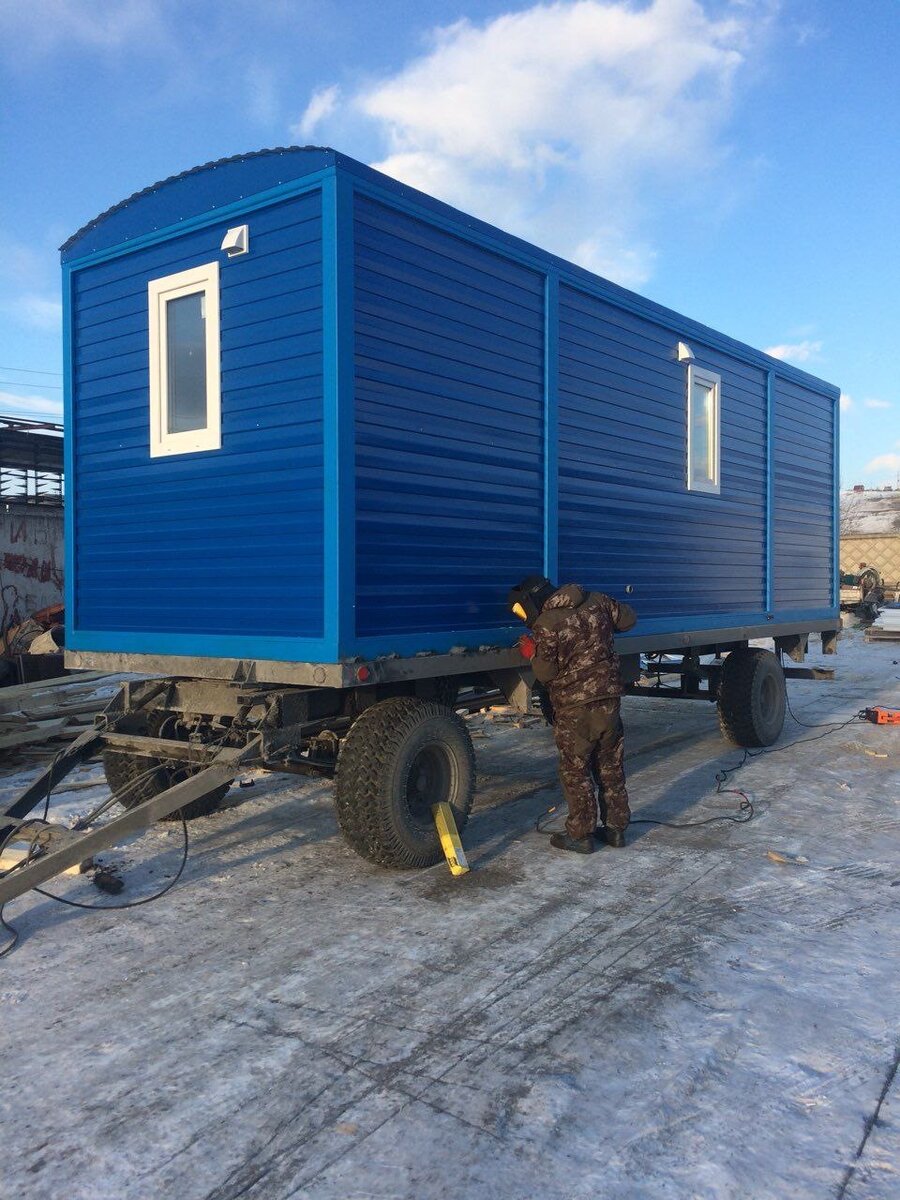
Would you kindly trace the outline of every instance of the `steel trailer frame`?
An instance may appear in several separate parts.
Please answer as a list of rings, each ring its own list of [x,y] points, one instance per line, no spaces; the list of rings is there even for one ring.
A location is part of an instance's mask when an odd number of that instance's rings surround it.
[[[521,668],[524,664],[517,648],[493,646],[447,653],[420,653],[410,658],[398,655],[333,662],[300,662],[84,650],[65,650],[65,661],[67,668],[274,684],[344,688],[475,673],[481,674]],[[697,629],[678,633],[621,635],[615,639],[615,649],[622,660],[648,653],[683,653],[687,648],[698,654],[732,648],[757,639],[771,638],[794,658],[811,633],[821,634],[825,654],[834,653],[841,620],[834,618],[727,628]]]
[[[242,765],[315,775],[334,773],[339,745],[362,712],[385,699],[407,697],[439,699],[442,681],[451,691],[468,684],[474,692],[452,703],[454,708],[476,707],[493,696],[503,696],[522,713],[532,709],[533,676],[516,648],[487,647],[477,651],[316,664],[68,651],[66,665],[143,673],[152,677],[125,683],[92,728],[64,750],[7,810],[0,815],[0,845],[13,840],[30,844],[25,862],[0,877],[0,905],[21,895],[136,830],[143,829],[232,782]],[[835,653],[838,630],[829,622],[684,632],[674,646],[672,636],[617,637],[627,694],[717,701],[724,655],[747,647],[751,639],[771,638],[777,650],[802,663],[811,631],[820,633],[824,653]],[[194,774],[137,803],[101,827],[71,829],[29,816],[66,774],[83,761],[108,751],[196,768]],[[143,735],[140,721],[156,709],[178,722],[187,739]],[[821,668],[786,667],[786,678],[831,679],[833,672]],[[682,659],[641,667],[641,655],[674,654]],[[210,745],[210,720],[222,734]],[[663,675],[680,678],[676,686],[662,684]],[[715,655],[716,662],[701,663],[700,656]],[[643,678],[657,676],[656,684],[639,682]]]

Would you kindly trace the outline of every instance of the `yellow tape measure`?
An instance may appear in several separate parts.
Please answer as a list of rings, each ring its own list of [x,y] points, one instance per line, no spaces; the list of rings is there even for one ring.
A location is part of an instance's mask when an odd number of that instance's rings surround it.
[[[445,801],[432,806],[432,812],[445,857],[453,875],[460,875],[469,871],[469,866],[463,849],[451,806]]]

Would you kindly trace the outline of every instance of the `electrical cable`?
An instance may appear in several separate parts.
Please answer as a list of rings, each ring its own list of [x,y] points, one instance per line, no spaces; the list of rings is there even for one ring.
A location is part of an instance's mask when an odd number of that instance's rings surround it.
[[[19,388],[26,388],[34,390],[62,390],[62,385],[41,382],[39,383],[34,383],[23,381],[8,381],[0,380],[0,385],[5,386]]]
[[[92,911],[107,911],[132,908],[153,902],[161,898],[177,884],[186,867],[189,850],[189,836],[187,822],[183,814],[179,811],[183,834],[183,845],[181,862],[175,875],[163,888],[150,896],[131,901],[100,905],[76,901],[56,895],[38,886],[31,889],[45,897],[67,906]],[[179,760],[167,758],[156,761],[152,766],[135,777],[112,798],[119,802],[132,791],[158,771],[161,765],[180,765]],[[0,924],[11,936],[11,940],[0,951],[0,959],[10,953],[19,940],[19,932],[3,916],[4,905],[0,904]],[[51,761],[43,815],[39,820],[44,824],[48,824],[49,805],[53,788],[52,769],[66,751],[62,750]],[[0,874],[1,879],[34,861],[35,840],[31,842],[27,856],[22,861]],[[204,746],[204,750],[221,748],[228,736],[227,731],[222,737]],[[16,826],[0,845],[0,856],[19,830]],[[105,803],[89,815],[95,818],[108,805]]]
[[[11,371],[17,373],[44,375],[56,377],[62,377],[60,372],[35,369],[22,368],[5,365],[0,364],[0,371]]]
[[[852,722],[855,717],[842,724],[838,722],[808,723],[801,720],[794,712],[791,706],[787,688],[785,688],[785,697],[787,710],[795,723],[805,728],[815,729],[820,728],[828,728],[836,726],[841,727]],[[784,670],[784,651],[779,651],[779,660]]]
[[[754,751],[744,748],[740,761],[732,767],[721,768],[716,774],[716,794],[730,794],[740,796],[741,800],[736,813],[725,814],[690,822],[672,822],[648,818],[631,819],[631,825],[645,824],[677,829],[695,828],[721,821],[743,824],[752,820],[755,814],[754,806],[748,795],[740,789],[727,789],[722,786],[733,774],[745,766],[749,760],[765,755],[779,752],[801,744],[817,741],[841,730],[854,723],[865,719],[864,711],[860,710],[842,723],[831,723],[821,726],[805,726],[811,728],[824,728],[823,732],[812,737],[796,739],[784,745],[764,748]],[[546,810],[535,820],[534,831],[545,834],[549,833],[547,818],[558,811],[561,806],[557,805]]]
[[[7,921],[2,913],[6,904],[0,904],[0,924],[11,936],[11,940],[0,951],[0,959],[12,951],[19,939],[18,930]],[[18,863],[0,873],[0,878],[5,878],[17,870],[22,869],[35,859],[36,840],[32,840],[27,855]],[[115,799],[125,796],[154,773],[159,767],[155,765],[134,778],[119,794]],[[33,888],[49,898],[77,907],[100,909],[131,906],[127,902],[123,904],[102,906],[79,904],[51,894],[38,888]],[[49,786],[44,801],[44,815],[40,818],[32,818],[33,821],[39,821],[43,824],[48,824],[49,805],[53,786],[51,773],[48,777]],[[158,898],[176,882],[183,871],[186,859],[184,858],[175,879],[161,891],[155,895],[137,903],[144,903]],[[15,840],[19,830],[19,826],[12,828],[0,847],[0,857],[11,842]],[[59,759],[65,751],[60,751],[51,762],[51,768]]]
[[[48,898],[68,906],[81,909],[95,911],[108,911],[116,909],[126,909],[141,906],[158,900],[174,887],[183,873],[187,863],[189,850],[189,837],[186,819],[181,815],[183,838],[183,845],[181,862],[175,875],[167,884],[153,895],[135,900],[105,905],[90,904],[73,900],[53,894],[36,885],[32,890]]]

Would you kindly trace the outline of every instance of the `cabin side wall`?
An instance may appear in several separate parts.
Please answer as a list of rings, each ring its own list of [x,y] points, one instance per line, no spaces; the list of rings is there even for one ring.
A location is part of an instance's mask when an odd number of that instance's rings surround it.
[[[766,448],[766,374],[691,338],[695,365],[721,376],[721,458],[719,495],[687,490],[686,364],[675,359],[680,334],[568,285],[560,288],[559,377],[559,575],[627,599],[638,609],[644,630],[651,623],[678,627],[683,617],[720,625],[722,614],[759,614],[765,607]]]
[[[837,603],[838,561],[835,463],[838,441],[838,407],[828,398],[783,378],[776,379],[774,389],[773,434],[773,599],[776,609],[790,611],[814,608],[824,602]]]
[[[69,645],[73,649],[305,659],[334,656],[324,650],[323,270],[321,190],[317,189],[240,217],[215,219],[187,233],[72,266],[68,273],[68,517],[70,544]],[[221,449],[151,458],[149,440],[148,281],[215,261],[220,265]],[[229,261],[219,248],[227,228],[249,219],[251,252]]]
[[[381,647],[403,651],[478,644],[508,624],[505,596],[524,568],[541,569],[544,532],[544,275],[361,193],[353,205],[354,414],[356,510],[355,538],[356,608],[352,645],[364,653]]]
[[[509,641],[518,631],[503,609],[507,588],[524,574],[540,571],[630,600],[640,615],[640,635],[818,619],[835,616],[833,518],[836,399],[824,384],[821,393],[782,376],[783,368],[685,319],[662,318],[650,302],[625,303],[548,258],[528,258],[409,201],[345,180],[352,197],[342,244],[353,246],[353,427],[356,607],[341,630],[344,655],[437,650]],[[687,364],[677,360],[676,346],[686,339],[698,366],[721,377],[721,491],[712,495],[687,488]],[[792,560],[790,538],[809,536],[809,551]],[[802,418],[817,423],[810,455],[802,436]],[[805,498],[795,490],[808,465],[815,477]]]

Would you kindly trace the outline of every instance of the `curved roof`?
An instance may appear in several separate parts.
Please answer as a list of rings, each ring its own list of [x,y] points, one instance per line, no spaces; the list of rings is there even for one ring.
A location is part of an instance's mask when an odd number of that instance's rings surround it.
[[[290,146],[258,150],[205,163],[162,180],[135,193],[101,213],[83,226],[60,247],[63,262],[114,246],[142,234],[215,209],[306,175],[333,164],[338,155],[328,147]]]

